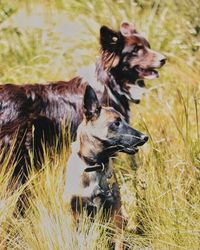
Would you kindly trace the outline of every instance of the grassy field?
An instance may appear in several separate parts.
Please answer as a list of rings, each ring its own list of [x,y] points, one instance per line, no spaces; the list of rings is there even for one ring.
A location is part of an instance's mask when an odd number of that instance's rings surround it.
[[[121,154],[116,161],[115,168],[121,188],[124,215],[129,219],[124,232],[126,243],[130,249],[154,249],[158,250],[173,249],[195,250],[200,249],[200,14],[200,2],[196,0],[171,0],[155,1],[141,0],[133,1],[129,0],[69,1],[59,0],[10,1],[2,0],[0,4],[0,82],[7,83],[45,82],[49,81],[70,79],[80,67],[94,62],[99,53],[99,46],[98,39],[100,25],[106,25],[118,29],[121,22],[127,20],[135,24],[139,31],[142,31],[149,40],[153,49],[160,51],[168,57],[168,62],[160,72],[160,79],[146,82],[148,90],[140,105],[131,105],[131,124],[149,135],[150,139],[137,155],[138,169],[133,169],[131,159]],[[68,211],[62,204],[63,178],[68,152],[64,148],[61,156],[56,155],[53,162],[46,156],[43,170],[38,173],[32,170],[30,180],[26,185],[13,192],[7,189],[12,169],[7,173],[5,167],[7,159],[1,168],[0,177],[0,249],[47,250],[51,249],[76,250],[100,250],[109,249],[109,243],[113,230],[107,231],[109,225],[102,222],[100,214],[92,224],[84,214],[77,230]],[[30,205],[25,217],[13,213],[19,196],[25,188],[29,190],[29,201]],[[136,234],[136,228],[140,228],[143,234]]]

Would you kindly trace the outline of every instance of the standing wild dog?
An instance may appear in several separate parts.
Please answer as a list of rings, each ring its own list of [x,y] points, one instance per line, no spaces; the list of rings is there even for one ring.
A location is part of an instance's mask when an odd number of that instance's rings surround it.
[[[40,164],[42,156],[42,141],[47,145],[53,145],[56,137],[59,142],[63,141],[62,134],[62,124],[65,123],[65,131],[69,131],[73,140],[75,139],[77,128],[83,119],[82,100],[87,83],[91,84],[100,100],[106,85],[108,92],[108,104],[122,114],[128,123],[129,117],[129,101],[139,102],[144,89],[144,84],[143,79],[153,79],[159,76],[156,69],[161,67],[165,64],[166,58],[159,53],[151,49],[148,41],[139,33],[138,33],[133,25],[128,23],[122,23],[119,31],[115,31],[105,26],[101,27],[100,32],[100,36],[101,54],[94,67],[87,69],[78,76],[67,82],[62,81],[46,84],[29,84],[21,85],[6,84],[0,86],[0,151],[4,148],[4,152],[0,156],[0,164],[11,146],[15,138],[17,142],[13,155],[12,161],[17,161],[15,173],[26,172],[26,166],[29,162],[29,150],[33,150],[35,163],[36,165]],[[65,137],[64,141],[68,142],[69,138]]]
[[[76,140],[72,145],[72,152],[67,163],[66,184],[63,198],[66,203],[70,205],[75,216],[77,218],[82,206],[87,210],[88,214],[91,214],[95,208],[102,208],[106,214],[110,213],[114,221],[116,229],[119,234],[122,229],[123,223],[121,212],[121,204],[119,188],[115,179],[112,186],[108,183],[111,176],[112,169],[109,169],[109,158],[119,152],[124,152],[132,155],[138,151],[137,147],[142,145],[149,139],[145,135],[129,126],[122,115],[111,107],[101,106],[95,93],[91,86],[88,85],[85,92],[83,104],[83,111],[84,117],[82,122],[78,127]],[[115,241],[115,249],[123,249],[121,240]]]

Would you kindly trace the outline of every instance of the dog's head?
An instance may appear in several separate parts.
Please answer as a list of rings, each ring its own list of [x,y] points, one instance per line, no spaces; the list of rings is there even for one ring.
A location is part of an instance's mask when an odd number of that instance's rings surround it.
[[[138,102],[140,99],[143,92],[142,89],[144,85],[143,79],[154,79],[158,77],[158,73],[156,69],[160,68],[164,65],[166,61],[166,57],[159,53],[151,49],[148,41],[140,34],[135,29],[134,25],[125,22],[121,24],[120,31],[117,32],[105,26],[101,27],[100,32],[100,40],[102,52],[102,58],[104,69],[111,72],[117,79],[119,83],[122,90],[130,100]]]
[[[83,121],[79,127],[77,135],[80,141],[80,150],[82,154],[92,158],[107,157],[107,158],[119,151],[124,152],[130,154],[135,154],[138,150],[137,146],[142,146],[148,139],[148,137],[140,132],[130,127],[126,122],[120,113],[119,113],[112,108],[111,107],[101,106],[94,91],[91,86],[88,85],[85,92],[83,105],[84,117]]]

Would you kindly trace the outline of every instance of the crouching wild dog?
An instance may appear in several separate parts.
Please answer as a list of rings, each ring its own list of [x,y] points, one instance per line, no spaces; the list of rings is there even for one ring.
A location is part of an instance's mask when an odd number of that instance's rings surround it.
[[[70,205],[76,219],[83,206],[89,214],[93,214],[96,209],[102,208],[107,215],[109,211],[113,219],[116,229],[119,234],[122,229],[123,223],[121,212],[121,203],[119,191],[119,188],[116,181],[110,187],[109,180],[112,176],[112,167],[109,163],[109,158],[119,152],[124,152],[132,155],[138,151],[137,147],[142,145],[149,140],[147,136],[129,126],[122,115],[111,107],[102,106],[99,101],[94,91],[90,85],[88,85],[85,92],[83,104],[83,109],[84,117],[82,122],[79,126],[77,132],[77,139],[72,145],[72,152],[68,160],[67,167],[65,190],[63,196],[64,202]],[[115,242],[115,249],[122,249],[122,242],[122,241]],[[106,93],[104,91],[103,102],[106,100]]]
[[[65,131],[69,131],[73,141],[75,139],[77,128],[83,119],[82,104],[82,100],[87,83],[91,84],[99,99],[103,94],[105,85],[107,87],[109,97],[108,104],[122,114],[128,123],[129,117],[129,101],[138,103],[144,90],[144,84],[143,79],[153,79],[159,76],[156,69],[161,67],[165,64],[166,58],[161,54],[151,49],[148,41],[135,29],[134,25],[125,22],[122,23],[119,31],[113,30],[103,25],[100,30],[100,36],[101,54],[94,66],[87,68],[80,72],[80,75],[67,82],[62,81],[46,84],[32,84],[16,85],[10,84],[0,85],[0,150],[4,149],[0,156],[0,165],[8,151],[11,147],[16,139],[17,143],[13,150],[13,155],[11,162],[16,161],[15,174],[26,173],[26,166],[30,162],[28,150],[34,150],[34,164],[39,166],[42,159],[42,140],[47,146],[54,145],[54,140],[69,142],[69,137],[62,138],[62,124],[66,124]]]

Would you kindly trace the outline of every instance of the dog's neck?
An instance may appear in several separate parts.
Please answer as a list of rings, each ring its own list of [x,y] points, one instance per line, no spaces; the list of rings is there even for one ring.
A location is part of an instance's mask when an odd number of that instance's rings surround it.
[[[123,78],[120,74],[117,69],[117,67],[109,69],[105,68],[101,57],[97,60],[96,65],[96,74],[97,80],[104,86],[105,84],[108,88],[110,100],[110,106],[111,106],[125,117],[126,121],[130,120],[129,119],[129,109],[130,111],[129,105],[129,101],[126,95],[126,94],[122,88],[123,85],[125,80]]]
[[[107,157],[101,157],[101,158],[97,156],[93,157],[89,155],[85,154],[81,151],[80,143],[77,139],[76,141],[72,143],[72,155],[73,155],[79,158],[82,162],[83,163],[82,166],[84,166],[85,170],[83,171],[87,172],[100,171],[104,171],[105,167],[106,169],[109,162],[109,158]]]
[[[80,150],[78,154],[81,159],[86,163],[88,167],[86,167],[84,171],[87,172],[102,171],[106,170],[105,169],[105,165],[107,165],[107,161],[106,163],[102,161],[97,160],[99,161],[92,159],[94,158],[89,158],[85,156],[81,155]]]

